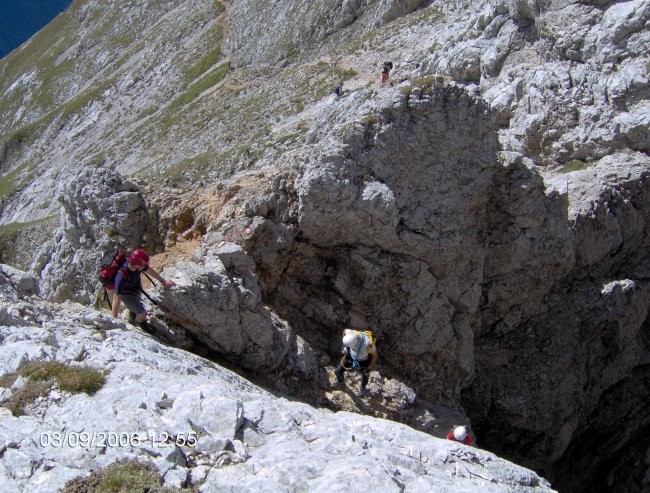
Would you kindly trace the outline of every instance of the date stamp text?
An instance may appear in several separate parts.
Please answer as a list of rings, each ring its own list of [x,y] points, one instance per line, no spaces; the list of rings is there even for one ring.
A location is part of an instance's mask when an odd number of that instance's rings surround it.
[[[150,430],[138,432],[116,432],[110,431],[102,432],[50,431],[41,433],[39,440],[39,446],[57,448],[61,447],[102,448],[119,448],[148,446],[158,447],[174,445],[192,447],[196,446],[198,439],[197,432],[183,432],[175,434],[157,430]]]

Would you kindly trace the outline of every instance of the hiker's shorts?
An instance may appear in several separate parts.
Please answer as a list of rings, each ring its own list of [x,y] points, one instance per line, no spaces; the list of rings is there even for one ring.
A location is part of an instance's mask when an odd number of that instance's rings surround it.
[[[145,311],[144,306],[138,294],[122,294],[121,297],[121,301],[126,308],[131,312],[135,313],[137,315]]]

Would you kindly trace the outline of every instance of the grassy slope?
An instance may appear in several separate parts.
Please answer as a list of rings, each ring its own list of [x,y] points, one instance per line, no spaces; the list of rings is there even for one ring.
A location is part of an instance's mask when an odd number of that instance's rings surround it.
[[[221,179],[251,166],[265,153],[284,150],[293,142],[299,146],[304,128],[298,127],[275,140],[272,131],[280,123],[327,95],[339,80],[368,82],[376,77],[375,66],[382,57],[382,43],[405,28],[413,29],[439,21],[440,13],[436,6],[421,10],[380,30],[375,29],[339,35],[321,49],[325,60],[296,53],[284,67],[251,67],[232,70],[221,48],[227,15],[224,3],[206,0],[191,22],[179,23],[176,10],[166,16],[147,3],[130,19],[122,13],[127,1],[94,8],[94,2],[75,0],[69,12],[58,17],[30,42],[0,63],[4,91],[23,74],[36,74],[33,86],[16,88],[0,101],[0,115],[11,124],[0,128],[0,143],[18,148],[0,168],[4,194],[19,190],[24,183],[15,181],[16,169],[28,165],[36,173],[53,165],[88,164],[127,167],[121,172],[138,173],[152,183],[191,189],[198,183]],[[162,78],[150,75],[162,66],[170,67]],[[411,52],[428,47],[408,46]],[[73,148],[73,156],[64,151]]]

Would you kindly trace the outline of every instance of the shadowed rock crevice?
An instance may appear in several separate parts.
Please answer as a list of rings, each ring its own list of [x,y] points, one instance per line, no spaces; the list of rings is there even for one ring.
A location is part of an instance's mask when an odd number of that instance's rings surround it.
[[[587,424],[590,413],[598,412],[600,395],[635,369],[642,354],[643,322],[650,298],[642,279],[647,265],[647,227],[646,180],[631,158],[621,156],[620,167],[632,166],[633,173],[617,172],[601,191],[575,189],[571,195],[545,183],[529,160],[516,153],[500,153],[474,142],[481,111],[465,110],[462,126],[455,118],[466,99],[452,89],[436,88],[425,98],[428,116],[417,102],[376,113],[377,120],[346,134],[335,153],[317,156],[296,181],[298,222],[287,226],[262,222],[246,246],[260,268],[264,299],[315,347],[337,354],[340,327],[351,323],[372,326],[381,338],[383,371],[400,378],[425,398],[458,406],[470,416],[480,444],[552,475],[553,464],[561,464],[564,450],[581,430],[599,431]],[[622,231],[619,239],[604,232],[605,245],[594,231]],[[394,139],[409,152],[390,155]],[[486,167],[469,167],[468,154]],[[592,197],[592,209],[581,209]],[[479,142],[489,142],[489,130]],[[418,142],[422,148],[409,147],[409,142]],[[418,184],[429,192],[419,195]],[[594,450],[580,449],[588,457]]]
[[[457,392],[472,373],[472,337],[477,318],[483,263],[482,232],[492,175],[496,168],[496,133],[493,120],[483,103],[458,86],[434,85],[419,98],[407,99],[396,93],[386,94],[387,102],[368,119],[361,113],[360,123],[337,135],[324,150],[316,150],[312,161],[296,179],[298,226],[259,226],[247,247],[260,272],[265,300],[303,336],[334,355],[339,351],[340,330],[347,324],[370,325],[382,340],[382,365],[410,375],[410,383],[426,398],[439,398],[452,403],[458,396]],[[274,244],[287,246],[271,255]]]
[[[484,446],[518,460],[546,474],[569,491],[589,491],[593,488],[624,492],[630,483],[641,490],[648,465],[636,444],[637,438],[620,433],[613,438],[612,423],[602,416],[612,416],[606,395],[612,393],[621,397],[620,409],[635,409],[636,397],[619,390],[636,386],[644,388],[644,367],[648,352],[648,327],[646,319],[650,305],[650,294],[646,278],[649,262],[647,244],[649,219],[645,173],[627,156],[621,156],[615,163],[607,160],[613,183],[606,187],[590,186],[580,180],[581,171],[567,177],[571,182],[569,221],[572,231],[567,237],[573,243],[565,245],[566,261],[560,264],[556,282],[539,291],[539,280],[525,290],[532,294],[529,307],[519,303],[498,312],[496,319],[492,318],[493,307],[485,312],[494,322],[476,341],[476,378],[464,394],[464,405]],[[522,286],[542,269],[554,266],[548,260],[526,272],[525,278],[512,277],[513,286]],[[630,428],[642,428],[648,425],[644,413],[634,413]],[[498,298],[513,301],[522,300],[521,290]],[[622,478],[622,469],[635,478],[631,483]],[[564,257],[551,254],[552,248],[546,258],[558,260]],[[613,466],[602,473],[597,464]],[[597,165],[590,175],[598,176],[601,170]],[[583,485],[574,478],[591,478]],[[550,271],[543,276],[548,280],[554,279]],[[514,254],[519,249],[511,247],[506,250]],[[627,171],[616,172],[617,166]],[[510,265],[502,261],[495,265]]]
[[[551,468],[546,471],[547,477],[556,484],[559,491],[569,491],[584,492],[600,490],[604,487],[611,491],[642,491],[647,485],[647,477],[643,468],[639,466],[639,458],[645,456],[650,446],[650,412],[647,405],[647,396],[650,392],[650,364],[647,363],[634,368],[627,377],[616,384],[603,393],[593,414],[588,417],[586,426],[577,433],[559,461]],[[650,345],[646,344],[646,355],[650,353]],[[593,454],[584,454],[584,450],[594,450]],[[575,471],[580,471],[581,480],[576,476]]]
[[[497,333],[506,333],[537,314],[544,312],[543,299],[548,291],[563,281],[573,266],[575,257],[574,234],[567,220],[568,198],[557,193],[547,194],[543,179],[535,172],[527,167],[521,155],[510,153],[501,153],[501,165],[494,175],[490,197],[487,207],[485,246],[487,252],[484,265],[481,301],[481,336],[487,331]]]

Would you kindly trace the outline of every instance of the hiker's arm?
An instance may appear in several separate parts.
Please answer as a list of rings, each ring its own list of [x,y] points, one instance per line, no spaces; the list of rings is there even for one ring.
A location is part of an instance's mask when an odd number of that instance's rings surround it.
[[[111,308],[112,310],[112,316],[116,318],[118,317],[120,302],[121,301],[120,296],[116,293],[114,293],[113,296]]]
[[[163,279],[160,275],[154,268],[150,267],[146,270],[146,273],[152,275],[150,276],[157,280],[165,287],[168,288],[174,286],[175,286],[175,282],[171,280],[167,280]]]
[[[370,353],[371,357],[371,360],[368,366],[368,370],[369,370],[373,369],[377,361],[378,357],[378,354],[376,349],[374,352]]]

